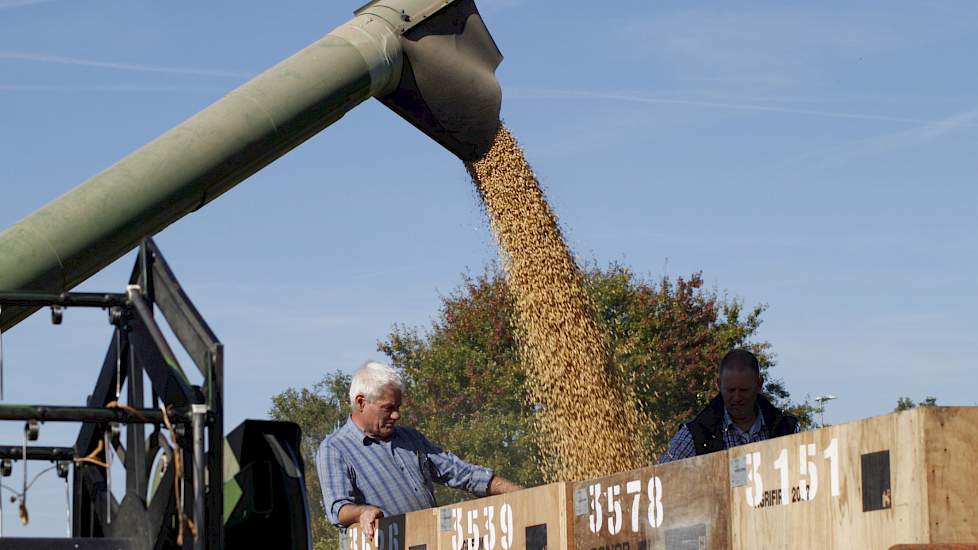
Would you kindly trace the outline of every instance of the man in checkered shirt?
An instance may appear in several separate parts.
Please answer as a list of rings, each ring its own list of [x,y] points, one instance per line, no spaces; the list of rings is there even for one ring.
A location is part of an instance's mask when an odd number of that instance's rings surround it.
[[[719,393],[691,422],[683,423],[671,441],[666,451],[660,458],[660,463],[678,460],[798,432],[800,423],[797,418],[777,408],[761,394],[763,383],[757,358],[749,350],[735,349],[726,354],[720,363],[718,381]]]
[[[395,370],[384,364],[368,362],[353,374],[350,387],[351,415],[346,424],[338,428],[321,443],[316,458],[326,514],[332,524],[342,528],[358,523],[366,536],[373,540],[373,522],[380,517],[396,515],[436,506],[433,484],[437,483],[464,490],[479,496],[496,495],[523,488],[497,475],[490,469],[468,463],[453,454],[438,447],[413,428],[398,426],[403,389],[402,379]]]

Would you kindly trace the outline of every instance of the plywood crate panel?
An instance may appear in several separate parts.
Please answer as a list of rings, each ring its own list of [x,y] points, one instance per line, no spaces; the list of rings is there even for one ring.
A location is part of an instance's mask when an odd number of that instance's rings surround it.
[[[569,492],[567,483],[554,483],[503,495],[481,498],[378,520],[378,537],[374,542],[367,541],[358,527],[348,529],[346,550],[562,550],[567,548],[571,537],[568,524]]]
[[[923,407],[916,410],[923,418],[920,436],[926,450],[925,458],[930,543],[945,543],[966,542],[978,544],[978,407]]]
[[[726,453],[723,452],[617,474],[574,484],[573,520],[575,548],[579,550],[609,549],[628,550],[684,550],[688,548],[708,550],[725,550],[730,548],[729,529],[729,485]]]
[[[429,509],[391,517],[378,519],[374,541],[368,541],[357,525],[351,526],[347,531],[345,538],[341,543],[342,550],[427,550],[435,548],[433,544],[437,535],[437,522],[433,510]]]
[[[554,550],[567,548],[570,535],[568,521],[568,510],[570,505],[569,483],[554,483],[512,493],[467,501],[440,507],[435,512],[438,522],[437,546],[426,550],[542,550],[547,549]]]
[[[976,464],[978,460],[978,409],[923,407],[912,410],[807,432],[740,447],[729,450],[732,548],[817,549],[885,548],[900,543],[953,542],[978,540],[973,517],[978,510],[968,488],[976,488]]]

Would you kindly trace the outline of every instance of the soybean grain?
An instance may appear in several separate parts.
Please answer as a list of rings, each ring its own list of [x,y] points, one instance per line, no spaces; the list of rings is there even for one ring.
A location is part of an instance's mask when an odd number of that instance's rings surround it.
[[[491,148],[482,159],[466,164],[481,197],[500,250],[502,262],[515,303],[514,325],[527,378],[531,402],[538,408],[538,426],[540,431],[541,467],[547,481],[588,479],[645,466],[644,448],[638,439],[640,416],[629,391],[622,385],[620,374],[610,362],[609,349],[583,285],[584,278],[564,240],[558,224],[533,171],[515,139],[502,124]]]

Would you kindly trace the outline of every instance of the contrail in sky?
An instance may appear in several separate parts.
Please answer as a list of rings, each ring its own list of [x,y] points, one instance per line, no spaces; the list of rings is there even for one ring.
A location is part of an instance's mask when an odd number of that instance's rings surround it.
[[[138,64],[109,62],[50,55],[19,52],[0,51],[0,59],[11,60],[61,64],[68,65],[93,67],[127,71],[174,74],[228,78],[248,78],[254,75],[246,72],[178,67],[161,66]]]
[[[840,165],[866,156],[883,154],[895,149],[910,149],[928,144],[958,130],[978,127],[978,107],[973,109],[948,116],[938,121],[922,121],[913,128],[862,139],[850,140],[822,149],[806,151],[788,157],[764,167],[766,171],[781,170],[801,162],[813,163],[818,162],[828,165]]]
[[[0,0],[0,10],[8,9],[31,6],[32,5],[49,3],[57,0]]]
[[[135,84],[104,85],[86,86],[60,85],[7,84],[0,83],[0,92],[64,92],[68,93],[85,92],[206,92],[221,91],[222,88],[193,87],[181,86],[159,86]]]
[[[929,125],[946,127],[959,126],[978,126],[969,119],[958,119],[932,120],[904,117],[805,109],[768,105],[732,103],[656,97],[636,94],[566,89],[524,89],[514,88],[508,96],[527,99],[598,99],[639,103],[666,104],[781,113],[847,119],[879,121]]]

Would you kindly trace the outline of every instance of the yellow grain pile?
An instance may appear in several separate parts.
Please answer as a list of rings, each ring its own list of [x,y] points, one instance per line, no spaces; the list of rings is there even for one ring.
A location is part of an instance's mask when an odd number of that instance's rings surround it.
[[[501,126],[491,149],[481,160],[466,164],[484,202],[501,254],[516,307],[515,325],[527,374],[531,400],[541,406],[540,419],[544,475],[551,480],[580,480],[645,466],[642,444],[637,440],[639,413],[610,363],[607,345],[583,286],[583,278],[563,239],[554,214],[550,209],[534,174],[515,140],[505,127]]]

